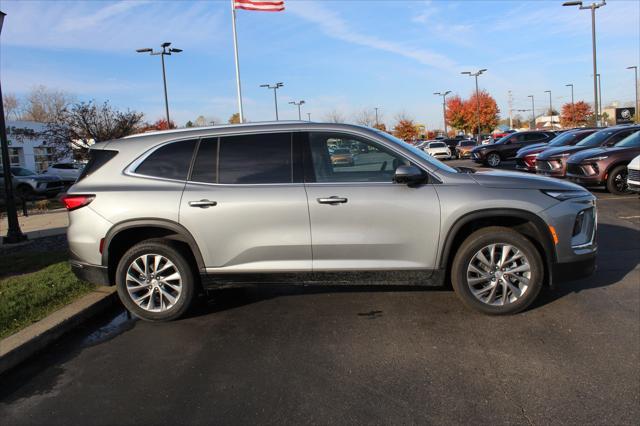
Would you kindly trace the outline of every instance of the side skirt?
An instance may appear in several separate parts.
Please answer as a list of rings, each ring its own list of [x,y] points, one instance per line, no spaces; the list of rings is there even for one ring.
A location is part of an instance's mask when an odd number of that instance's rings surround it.
[[[446,274],[444,270],[423,270],[365,271],[314,272],[305,273],[296,272],[284,273],[253,273],[249,274],[241,273],[209,274],[201,273],[201,281],[204,289],[212,289],[232,286],[281,284],[298,285],[343,285],[347,286],[368,285],[428,286],[433,287],[443,286]]]

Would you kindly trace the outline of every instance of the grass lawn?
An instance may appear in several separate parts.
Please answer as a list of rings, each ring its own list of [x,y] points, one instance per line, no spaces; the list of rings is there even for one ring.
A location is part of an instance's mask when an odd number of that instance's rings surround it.
[[[78,280],[72,272],[66,260],[66,251],[60,260],[61,253],[53,252],[2,256],[7,257],[15,256],[13,264],[3,259],[0,268],[4,276],[9,275],[4,268],[12,268],[13,274],[36,269],[48,265],[42,269],[35,272],[0,278],[0,338],[4,338],[37,321],[74,300],[78,297],[89,292],[94,289],[94,285]],[[33,262],[40,262],[36,266]],[[43,259],[33,260],[38,257]],[[18,257],[24,257],[18,261]]]
[[[4,254],[0,255],[0,279],[9,276],[37,271],[49,265],[67,260],[69,255],[66,250],[51,250],[44,252],[23,253],[11,254]]]

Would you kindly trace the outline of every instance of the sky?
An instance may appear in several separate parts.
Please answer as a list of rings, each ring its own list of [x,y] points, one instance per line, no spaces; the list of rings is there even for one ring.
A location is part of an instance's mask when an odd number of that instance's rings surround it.
[[[311,120],[322,121],[330,111],[336,110],[350,120],[361,110],[378,107],[383,121],[391,125],[400,112],[431,128],[442,128],[442,104],[435,92],[448,90],[467,98],[475,88],[473,79],[460,73],[485,68],[489,71],[479,77],[479,86],[496,98],[502,117],[508,117],[508,91],[512,92],[514,109],[531,109],[529,95],[534,95],[538,114],[550,103],[546,90],[551,90],[555,110],[570,99],[569,82],[575,85],[575,100],[593,101],[590,11],[561,6],[562,1],[483,1],[285,0],[286,11],[278,13],[237,11],[237,26],[245,118],[251,121],[274,120],[273,92],[259,86],[266,83],[284,82],[284,87],[278,91],[280,119],[297,119],[297,108],[287,102],[304,99],[303,114],[311,113]],[[0,39],[0,75],[3,93],[25,94],[38,85],[70,92],[79,100],[109,101],[115,107],[142,111],[149,122],[165,116],[160,57],[135,53],[135,48],[158,47],[167,40],[184,51],[166,58],[170,116],[179,126],[202,115],[219,123],[237,111],[230,0],[172,1],[56,1],[2,0],[0,7],[7,15]],[[640,0],[611,0],[597,11],[598,70],[601,75],[603,106],[613,102],[634,105],[634,74],[627,66],[640,65]],[[520,112],[525,119],[531,112]]]

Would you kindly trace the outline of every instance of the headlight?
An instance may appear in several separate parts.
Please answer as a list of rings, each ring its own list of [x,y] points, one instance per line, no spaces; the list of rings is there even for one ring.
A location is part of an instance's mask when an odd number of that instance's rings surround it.
[[[604,155],[606,156],[601,156],[589,158],[582,160],[585,162],[598,161],[603,160],[608,158],[608,156]]]
[[[558,200],[562,201],[575,198],[578,198],[591,195],[586,191],[576,190],[560,191],[542,190],[543,193]]]

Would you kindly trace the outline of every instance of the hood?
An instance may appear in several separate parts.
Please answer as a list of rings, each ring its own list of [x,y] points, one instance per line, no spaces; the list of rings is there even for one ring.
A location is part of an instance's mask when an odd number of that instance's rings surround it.
[[[589,148],[578,146],[564,146],[562,147],[550,148],[543,151],[538,157],[538,159],[543,160],[549,159],[549,158],[557,156],[564,154],[570,154],[584,150]]]
[[[593,148],[582,151],[571,156],[568,162],[575,163],[579,163],[589,158],[601,156],[607,156],[616,154],[619,156],[627,156],[631,157],[635,156],[639,151],[640,153],[640,148],[636,147],[610,147],[608,148]]]
[[[547,146],[547,144],[545,143],[538,143],[536,144],[530,145],[525,147],[521,149],[517,152],[517,156],[519,157],[533,153],[540,152],[543,148]]]
[[[519,172],[501,171],[479,171],[470,175],[477,183],[483,186],[494,188],[515,189],[527,189],[556,190],[564,191],[571,190],[585,190],[581,186],[561,180],[537,175],[527,174]]]

